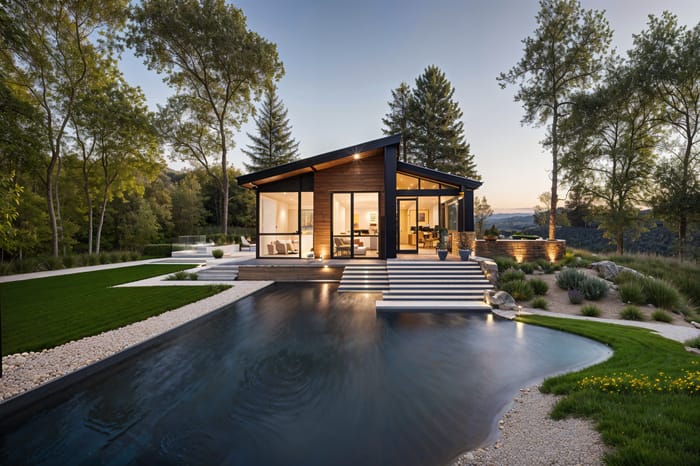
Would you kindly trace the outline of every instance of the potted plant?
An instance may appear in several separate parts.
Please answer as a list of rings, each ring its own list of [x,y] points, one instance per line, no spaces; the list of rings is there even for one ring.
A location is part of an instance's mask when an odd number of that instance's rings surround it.
[[[497,240],[499,235],[499,231],[494,224],[488,229],[484,232],[484,239],[488,241],[493,241]]]
[[[447,260],[446,259],[448,252],[446,243],[441,240],[438,244],[437,248],[437,252],[439,259],[440,260],[442,261]]]
[[[441,228],[438,232],[439,241],[436,248],[439,259],[443,261],[447,259],[446,258],[448,253],[448,230],[445,228]]]
[[[468,235],[464,232],[460,232],[459,249],[459,253],[461,261],[468,261],[472,251],[471,252],[470,245],[468,239]]]

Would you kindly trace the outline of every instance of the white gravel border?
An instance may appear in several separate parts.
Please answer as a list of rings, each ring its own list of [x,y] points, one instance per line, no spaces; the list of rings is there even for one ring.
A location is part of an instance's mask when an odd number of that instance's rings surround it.
[[[590,466],[603,464],[603,457],[610,450],[602,441],[600,434],[595,430],[593,422],[587,419],[569,418],[556,421],[550,418],[549,414],[555,404],[561,397],[541,393],[538,386],[525,389],[521,389],[512,406],[499,423],[502,436],[500,440],[487,447],[464,453],[453,462],[451,466],[510,465],[538,466],[553,465],[568,466],[583,465]]]

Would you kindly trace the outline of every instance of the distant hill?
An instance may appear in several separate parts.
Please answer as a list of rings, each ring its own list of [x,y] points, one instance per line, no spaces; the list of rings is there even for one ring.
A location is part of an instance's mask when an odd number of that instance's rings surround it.
[[[501,230],[516,231],[535,226],[534,221],[533,213],[522,214],[524,213],[501,213],[499,214],[495,214],[489,217],[485,222],[485,229],[495,224],[498,229]]]

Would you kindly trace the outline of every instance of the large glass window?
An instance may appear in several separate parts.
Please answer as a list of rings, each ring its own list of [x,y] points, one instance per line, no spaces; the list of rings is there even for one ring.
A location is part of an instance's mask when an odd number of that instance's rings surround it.
[[[369,193],[332,193],[332,257],[379,257],[379,228],[378,224],[379,214],[379,197],[377,192]]]
[[[264,257],[295,257],[306,256],[313,244],[313,193],[285,192],[262,192],[259,196],[259,256]],[[308,223],[300,228],[300,221]],[[308,226],[309,220],[312,224]]]

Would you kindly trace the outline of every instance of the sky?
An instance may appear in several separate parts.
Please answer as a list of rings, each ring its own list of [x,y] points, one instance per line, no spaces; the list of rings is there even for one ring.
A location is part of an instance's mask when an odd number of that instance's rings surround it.
[[[454,97],[462,110],[466,141],[470,144],[483,185],[474,195],[485,197],[497,213],[531,211],[538,203],[539,194],[550,190],[551,154],[541,148],[546,128],[520,125],[523,114],[521,104],[513,101],[517,86],[500,89],[495,77],[515,66],[522,56],[522,39],[531,35],[536,27],[535,17],[539,9],[537,0],[239,0],[232,3],[246,14],[249,28],[275,44],[286,72],[278,84],[279,94],[287,109],[294,138],[300,142],[300,155],[305,158],[382,137],[382,117],[386,115],[391,93],[402,81],[412,86],[428,65],[438,65],[455,89]],[[692,26],[700,22],[700,0],[581,0],[583,8],[606,10],[606,17],[614,31],[613,46],[623,55],[632,45],[633,35],[645,29],[649,14],[659,15],[666,9],[677,15],[681,23]],[[127,81],[142,88],[152,109],[163,103],[172,92],[157,74],[149,70],[127,50],[120,65]],[[254,123],[250,119],[235,136],[231,160],[234,166],[244,172],[242,149],[250,142],[245,133],[255,133]]]

